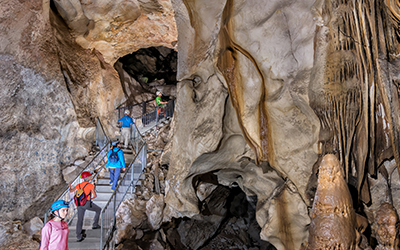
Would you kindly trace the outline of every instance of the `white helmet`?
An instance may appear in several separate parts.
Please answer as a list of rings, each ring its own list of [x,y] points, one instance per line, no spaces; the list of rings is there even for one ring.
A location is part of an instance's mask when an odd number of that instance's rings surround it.
[[[159,94],[162,94],[161,91],[157,91],[156,93],[157,97]]]
[[[125,109],[124,114],[129,115],[130,113],[130,111],[129,110],[126,110]]]

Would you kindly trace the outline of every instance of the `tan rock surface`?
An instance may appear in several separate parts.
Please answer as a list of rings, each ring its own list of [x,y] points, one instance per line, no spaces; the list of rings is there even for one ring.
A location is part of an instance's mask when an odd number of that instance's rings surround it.
[[[191,216],[197,212],[197,201],[191,182],[194,176],[213,171],[218,177],[219,183],[228,186],[235,182],[249,195],[257,195],[261,204],[271,196],[275,188],[283,186],[284,179],[289,178],[295,187],[293,192],[301,194],[298,199],[284,199],[291,203],[302,203],[293,214],[305,212],[304,194],[312,166],[317,158],[316,146],[319,123],[314,113],[308,105],[307,86],[313,64],[313,34],[315,27],[311,10],[314,1],[298,2],[285,1],[281,3],[273,2],[244,2],[216,1],[212,8],[197,1],[172,1],[176,11],[179,36],[178,51],[178,77],[181,81],[178,86],[174,133],[171,145],[170,168],[167,179],[166,216]],[[304,219],[288,230],[297,234],[291,243],[297,249],[307,236],[306,227],[309,219]],[[257,218],[261,227],[268,226],[267,206],[257,210]],[[277,231],[264,230],[261,235],[265,239],[277,238],[276,243],[280,241]],[[247,158],[260,162],[269,161],[264,166],[271,166],[265,169],[255,164],[241,164],[240,161]],[[236,62],[230,64],[230,49],[225,48],[226,43],[232,43],[235,51],[232,56]],[[301,23],[297,19],[300,11],[302,18]],[[231,79],[229,73],[235,74]]]
[[[113,65],[118,58],[142,48],[161,45],[171,48],[175,47],[177,34],[175,23],[174,15],[170,1],[166,0],[146,1],[139,1],[135,0],[129,1],[123,0],[111,1],[105,0],[87,1],[65,0],[59,0],[55,2],[57,10],[66,22],[72,33],[76,41],[82,48],[91,50],[95,49],[102,54],[106,63]]]
[[[312,220],[310,226],[310,233],[308,241],[308,249],[312,250],[317,249],[334,249],[339,250],[352,249],[356,249],[358,233],[356,229],[356,215],[353,207],[353,203],[350,192],[344,179],[342,168],[336,156],[329,154],[323,157],[319,170],[318,185],[312,209]]]
[[[1,156],[0,161],[0,179],[4,188],[0,192],[0,215],[7,215],[12,219],[18,218],[26,221],[36,216],[43,216],[43,205],[50,205],[59,191],[54,189],[61,188],[64,182],[61,173],[62,169],[76,159],[85,155],[90,144],[76,136],[80,126],[77,122],[75,111],[61,74],[57,57],[57,52],[49,19],[49,3],[41,1],[7,1],[1,3],[0,12],[2,17],[0,23],[0,56],[1,116],[2,124],[0,131]]]

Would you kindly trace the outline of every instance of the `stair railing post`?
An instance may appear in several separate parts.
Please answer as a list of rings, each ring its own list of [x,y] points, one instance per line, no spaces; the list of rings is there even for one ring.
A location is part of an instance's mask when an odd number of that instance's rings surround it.
[[[146,103],[147,102],[143,101],[142,111],[142,115],[144,115],[146,112]]]
[[[114,223],[115,221],[116,207],[116,195],[117,197],[116,193],[116,191],[114,197],[113,201],[114,205],[113,203],[114,207],[114,215],[113,213],[114,219]]]
[[[136,139],[136,145],[135,149],[136,155],[140,152],[138,152],[139,148],[139,137],[137,141]]]
[[[96,122],[96,145],[100,147],[101,149],[101,147],[99,143],[99,136],[100,138],[99,133],[99,128],[100,130],[99,125],[99,121],[97,117]]]
[[[131,180],[130,189],[130,193],[133,194],[133,186],[134,172],[134,168],[135,164],[134,161],[131,167]]]
[[[145,170],[147,163],[147,144],[144,144],[142,150],[143,150],[142,153],[142,172],[144,168]]]
[[[46,224],[47,220],[48,211],[47,210],[44,216],[44,224]]]
[[[103,213],[104,215],[103,211],[101,211],[101,214],[100,217],[101,215],[100,219],[101,225],[100,231],[101,229],[100,233],[101,231],[100,240],[100,250],[104,249],[103,248],[103,231],[104,227],[103,220]]]
[[[159,108],[157,105],[156,112],[156,121],[155,125],[157,126],[158,122],[159,117],[158,119],[159,114],[158,112],[159,110]]]

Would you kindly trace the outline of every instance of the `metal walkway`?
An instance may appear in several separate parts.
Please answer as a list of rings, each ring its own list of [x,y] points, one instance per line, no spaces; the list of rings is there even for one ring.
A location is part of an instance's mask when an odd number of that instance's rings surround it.
[[[114,192],[111,190],[109,173],[106,167],[107,160],[107,155],[110,148],[111,141],[106,135],[99,120],[97,118],[96,139],[96,144],[100,150],[80,173],[70,184],[74,186],[84,181],[79,176],[84,171],[88,171],[92,173],[93,179],[92,183],[95,183],[97,197],[92,201],[102,208],[99,223],[102,228],[93,230],[92,227],[95,212],[89,211],[85,212],[83,227],[86,231],[86,239],[80,242],[77,242],[76,234],[77,208],[73,201],[74,192],[70,193],[68,188],[55,200],[64,200],[70,202],[69,211],[66,220],[69,225],[69,249],[113,249],[114,245],[110,243],[115,227],[115,214],[119,206],[124,199],[127,193],[133,193],[138,182],[147,163],[147,145],[136,125],[132,126],[131,142],[129,143],[134,146],[129,149],[123,149],[126,166],[126,170],[121,173],[118,184]],[[44,215],[44,221],[46,224],[47,216],[51,213],[49,208]]]
[[[100,244],[101,234],[102,230],[98,229],[93,230],[92,227],[95,212],[90,211],[86,211],[83,224],[83,229],[86,230],[86,238],[81,242],[77,242],[76,233],[76,228],[77,216],[75,216],[69,224],[69,238],[68,245],[70,250],[86,249],[91,250],[97,250],[101,249]],[[97,205],[104,209],[106,205],[112,196],[113,192],[109,184],[110,180],[110,175],[108,170],[104,176],[104,177],[97,179],[96,189],[97,197],[92,201]],[[136,164],[133,169],[135,170],[131,172],[125,174],[127,175],[124,177],[130,180],[133,172],[134,179],[139,179],[142,169],[140,165]],[[134,154],[128,150],[123,150],[126,164],[127,168],[134,158]],[[125,172],[121,172],[120,181],[122,181],[122,177]]]
[[[66,220],[69,225],[69,238],[68,245],[70,250],[81,249],[93,250],[114,249],[112,238],[115,228],[116,222],[115,215],[118,208],[128,193],[133,194],[140,179],[144,178],[143,171],[146,167],[147,163],[147,145],[142,135],[173,116],[175,103],[174,99],[163,106],[163,108],[158,108],[136,119],[140,126],[132,125],[131,140],[132,149],[123,150],[126,164],[126,171],[121,173],[118,184],[114,192],[111,190],[109,173],[106,167],[107,160],[107,155],[110,148],[111,140],[106,134],[101,124],[99,119],[97,119],[96,130],[96,141],[99,151],[79,174],[70,184],[74,186],[84,181],[78,177],[83,171],[87,171],[91,172],[94,180],[97,196],[93,201],[97,205],[102,208],[99,223],[102,228],[93,230],[92,227],[95,212],[90,211],[86,211],[84,216],[83,229],[86,230],[86,237],[82,242],[77,242],[76,234],[77,208],[72,201],[75,193],[70,193],[68,188],[55,200],[64,200],[70,202],[69,212]],[[46,223],[50,208],[45,213],[44,219]]]

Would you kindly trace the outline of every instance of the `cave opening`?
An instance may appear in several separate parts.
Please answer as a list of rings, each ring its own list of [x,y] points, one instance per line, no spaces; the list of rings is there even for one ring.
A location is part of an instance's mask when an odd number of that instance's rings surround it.
[[[248,247],[263,250],[277,250],[270,242],[264,241],[260,238],[261,228],[256,220],[256,216],[257,196],[247,196],[237,183],[233,183],[230,187],[220,185],[214,190],[217,202],[211,202],[211,198],[206,206],[208,206],[207,210],[212,212],[210,215],[215,214],[225,214],[224,218],[221,222],[219,227],[215,234],[199,249],[203,250],[222,249],[245,249]],[[225,199],[218,196],[223,196],[227,195]],[[225,209],[226,209],[226,213],[220,213]],[[204,214],[205,209],[201,212]]]
[[[140,116],[154,108],[153,100],[155,99],[157,90],[161,92],[163,101],[168,101],[176,97],[176,89],[177,57],[178,53],[175,49],[162,46],[143,48],[122,57],[118,59],[114,66],[120,77],[121,83],[126,99],[120,106],[129,108],[134,116]]]
[[[249,196],[242,190],[238,184],[234,182],[230,185],[226,186],[219,184],[217,175],[211,172],[195,176],[192,180],[192,185],[198,199],[198,207],[199,211],[198,215],[191,217],[175,218],[162,226],[166,236],[165,244],[172,249],[197,249],[201,250],[222,249],[246,249],[277,250],[274,246],[260,237],[261,229],[256,219],[256,209],[258,200],[256,195]]]

